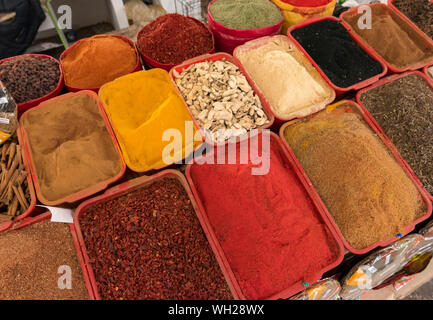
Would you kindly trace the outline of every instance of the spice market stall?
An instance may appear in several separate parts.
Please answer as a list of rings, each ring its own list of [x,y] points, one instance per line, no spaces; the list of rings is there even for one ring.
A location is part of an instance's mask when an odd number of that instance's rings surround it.
[[[360,28],[358,5],[332,17],[336,1],[254,0],[212,0],[203,5],[206,22],[176,13],[165,13],[133,30],[137,40],[114,34],[86,35],[56,57],[42,54],[25,54],[0,60],[0,299],[147,300],[286,300],[288,304],[298,300],[364,299],[392,288],[407,288],[391,297],[399,298],[432,277],[433,235],[432,207],[433,195],[433,75],[432,4],[427,0],[397,0],[367,5],[373,18],[371,28]],[[74,277],[63,276],[71,271]]]

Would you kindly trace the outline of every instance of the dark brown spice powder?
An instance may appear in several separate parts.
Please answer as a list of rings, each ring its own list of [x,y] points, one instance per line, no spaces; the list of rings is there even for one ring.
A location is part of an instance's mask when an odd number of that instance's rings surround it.
[[[433,39],[433,2],[430,0],[394,0],[393,5],[411,20],[423,31],[431,38]]]
[[[48,220],[20,229],[9,231],[0,234],[0,300],[18,299],[79,300],[88,299],[88,294],[76,253],[69,225],[60,223],[52,223]],[[58,268],[64,265],[70,266],[72,273],[72,289],[58,289],[58,279],[62,276],[58,272]]]
[[[101,202],[87,209],[79,220],[88,254],[98,286],[99,293],[102,299],[229,299],[233,298],[215,257],[205,236],[185,189],[175,178],[165,178],[149,185],[114,199]]]
[[[361,95],[360,100],[379,124],[387,135],[399,150],[403,157],[409,164],[429,192],[433,195],[433,91],[424,80],[419,76],[411,74],[370,90]]]

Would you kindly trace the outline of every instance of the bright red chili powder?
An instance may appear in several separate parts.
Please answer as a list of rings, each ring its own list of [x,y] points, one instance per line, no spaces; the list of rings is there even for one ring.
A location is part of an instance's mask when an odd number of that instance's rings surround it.
[[[137,45],[141,53],[162,64],[178,64],[184,61],[209,52],[213,49],[213,40],[212,35],[208,29],[203,25],[193,20],[178,14],[167,14],[158,18],[143,28],[139,33],[137,37]]]
[[[339,247],[328,228],[321,219],[318,212],[281,149],[276,137],[271,136],[270,169],[268,175],[258,176],[251,175],[252,163],[231,165],[215,164],[191,165],[191,176],[210,222],[238,282],[247,299],[265,299],[281,292],[298,282],[319,279],[312,279],[338,259]],[[237,160],[239,164],[239,147]]]

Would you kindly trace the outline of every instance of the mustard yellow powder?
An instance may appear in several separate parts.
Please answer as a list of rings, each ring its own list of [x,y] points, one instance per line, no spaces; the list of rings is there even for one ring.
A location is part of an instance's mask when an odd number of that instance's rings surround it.
[[[141,71],[118,78],[102,87],[99,94],[115,131],[127,165],[131,170],[142,172],[155,169],[159,169],[184,158],[197,146],[201,144],[201,137],[197,137],[195,142],[196,127],[192,125],[192,120],[182,99],[176,92],[167,72],[161,69],[154,69],[147,71]],[[174,141],[180,141],[173,137],[168,141],[163,141],[164,132],[169,129],[175,129],[182,137],[181,143],[177,148]],[[193,134],[187,134],[185,127],[187,121],[193,129]],[[167,156],[171,156],[173,160],[167,164]],[[166,132],[167,136],[172,136],[171,132]]]

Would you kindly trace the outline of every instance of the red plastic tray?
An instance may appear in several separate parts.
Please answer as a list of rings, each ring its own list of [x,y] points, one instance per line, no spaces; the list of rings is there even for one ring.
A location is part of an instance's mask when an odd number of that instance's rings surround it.
[[[48,212],[43,213],[35,217],[28,217],[20,222],[19,224],[13,225],[15,226],[9,230],[18,230],[25,227],[29,226],[33,224],[38,223],[51,218],[51,214],[48,210]],[[77,246],[78,240],[76,236],[74,226],[73,224],[69,224],[73,241],[75,246]],[[85,281],[86,287],[90,293],[90,291],[91,285],[89,281],[85,276],[84,272],[83,271],[83,277]],[[83,257],[81,251],[77,251],[77,257],[80,264],[81,265],[83,261]]]
[[[59,81],[55,90],[45,95],[45,96],[22,103],[17,104],[18,108],[19,114],[21,114],[27,110],[34,107],[38,105],[42,102],[58,95],[62,90],[64,86],[63,72],[59,61],[51,56],[40,54],[26,54],[21,56],[30,56],[37,57],[45,59],[50,59],[56,62],[59,66],[60,76]],[[0,60],[0,64],[4,63],[4,62],[12,60],[20,56],[16,56]]]
[[[389,140],[389,148],[401,159],[401,163],[405,166],[413,178],[419,186],[423,187],[423,185],[411,167],[403,157],[400,153],[398,149],[392,142],[392,141],[386,134],[379,124],[361,101],[361,95],[377,87],[382,86],[389,83],[401,78],[410,74],[416,75],[420,77],[430,86],[433,92],[433,79],[425,74],[418,71],[413,71],[400,74],[396,74],[382,79],[378,82],[373,85],[362,90],[358,92],[356,96],[356,100],[365,115],[369,120],[374,127],[384,136]],[[430,201],[433,201],[433,195],[429,194]]]
[[[136,55],[137,63],[135,67],[130,73],[136,72],[137,71],[142,70],[141,60],[134,42],[132,41],[128,38],[124,36],[120,35],[112,35],[110,36],[118,38],[128,43],[132,47],[134,48]],[[60,64],[63,69],[62,62],[71,51],[81,42],[88,39],[89,38],[85,38],[80,40],[75,43],[70,47],[64,51],[63,52],[60,57]],[[69,92],[75,92],[83,90],[90,90],[96,92],[97,94],[100,88],[76,88],[68,85],[65,80],[65,85]]]
[[[29,207],[25,212],[17,217],[12,221],[8,222],[4,222],[0,223],[0,232],[2,232],[11,229],[15,225],[25,219],[33,213],[35,209],[37,201],[35,190],[33,184],[32,178],[30,173],[28,173],[27,176],[27,180],[29,188],[31,199]],[[17,132],[19,144],[20,145],[22,146],[22,138],[21,133],[19,128],[18,128]],[[23,162],[25,169],[26,167],[27,172],[29,172],[29,166],[24,156],[24,151],[23,154]]]
[[[89,295],[92,300],[101,300],[97,286],[94,273],[90,263],[82,232],[80,227],[79,220],[82,214],[90,207],[98,203],[105,202],[142,188],[166,177],[176,178],[184,187],[190,199],[195,211],[198,212],[198,207],[184,176],[178,170],[164,170],[152,176],[143,176],[126,182],[116,186],[108,190],[103,194],[97,197],[85,201],[75,210],[73,228],[77,240],[76,245],[77,252],[82,252],[83,258],[80,262],[85,278],[91,285],[89,288]],[[205,230],[205,232],[208,239],[209,237]],[[230,288],[233,293],[233,289],[230,286]]]
[[[353,90],[358,90],[372,84],[377,81],[382,77],[386,75],[388,70],[386,65],[383,60],[377,53],[364,43],[357,40],[357,39],[352,33],[348,31],[349,34],[354,41],[356,43],[373,59],[377,61],[381,64],[383,71],[379,74],[348,87],[344,88],[338,86],[334,84],[315,61],[291,34],[295,30],[303,27],[320,21],[327,20],[337,21],[341,23],[340,19],[330,16],[332,17],[320,17],[306,20],[299,23],[289,28],[287,34],[289,38],[298,48],[310,61],[316,68],[322,76],[336,92],[337,96],[338,97],[347,92]],[[347,28],[342,22],[342,26]]]
[[[428,72],[428,69],[431,68],[432,68],[432,72],[433,70],[433,63],[432,65],[426,66],[423,68],[424,73],[426,74],[428,78],[433,79],[433,75]]]
[[[275,133],[268,131],[263,131],[258,134],[265,134],[266,132],[271,135],[271,139],[276,140],[291,167],[298,177],[300,182],[307,192],[319,214],[331,233],[338,247],[338,258],[330,265],[313,276],[309,281],[310,285],[320,280],[324,273],[336,267],[342,262],[344,255],[344,248],[341,241],[338,229],[311,184],[308,180],[299,163],[291,151],[285,148],[280,138]],[[246,299],[221,246],[219,241],[207,216],[205,209],[191,175],[191,171],[196,162],[196,161],[187,165],[185,174],[194,196],[197,202],[197,214],[204,230],[221,267],[224,272],[236,299],[246,300]],[[301,291],[305,288],[301,282],[292,285],[285,290],[268,298],[269,300],[282,299],[286,299]]]
[[[401,73],[407,71],[414,70],[422,68],[427,64],[433,63],[433,58],[428,61],[421,61],[409,66],[405,68],[398,68],[393,66],[380,56],[378,52],[365,41],[362,37],[357,34],[349,24],[345,21],[345,17],[356,15],[358,14],[357,11],[358,7],[354,7],[344,12],[340,16],[341,22],[346,28],[354,39],[361,45],[365,46],[370,51],[374,52],[378,58],[380,62],[386,65],[390,73]],[[376,6],[380,6],[384,8],[389,11],[390,15],[398,19],[399,24],[407,29],[412,29],[418,36],[423,43],[424,47],[428,49],[433,49],[433,41],[411,21],[404,15],[393,6],[389,6],[385,4],[381,3],[372,3],[367,5],[371,7]]]
[[[336,96],[334,89],[330,86],[328,81],[326,81],[318,71],[314,68],[317,72],[324,83],[330,91],[330,95],[328,99],[323,101],[323,108],[319,108],[316,106],[303,109],[305,110],[298,111],[298,114],[287,118],[282,118],[277,115],[270,105],[270,110],[275,118],[275,124],[281,124],[284,122],[297,118],[303,117],[312,113],[314,113],[324,108],[335,100]],[[281,35],[274,36],[269,36],[249,41],[235,49],[233,54],[238,63],[243,67],[246,73],[248,73],[238,57],[241,51],[249,51],[258,48],[267,44],[275,39],[280,39],[289,43],[290,44],[292,43],[287,36]],[[312,64],[310,60],[304,56],[306,61],[311,64]],[[300,51],[299,49],[296,50]]]
[[[104,121],[105,121],[108,132],[111,137],[117,152],[121,166],[119,173],[114,177],[90,187],[67,196],[61,199],[54,201],[50,201],[45,198],[41,191],[33,160],[30,149],[28,137],[23,125],[23,119],[25,119],[31,111],[24,113],[20,121],[20,142],[23,152],[23,158],[30,171],[36,191],[38,199],[43,203],[50,206],[56,206],[65,203],[72,203],[81,200],[107,188],[111,184],[117,181],[125,174],[126,166],[112,128],[110,124],[101,102],[95,92],[87,90],[74,93],[70,93],[59,96],[41,104],[34,109],[44,108],[47,103],[53,103],[51,102],[67,99],[73,96],[85,93],[90,97],[98,102],[99,111]]]
[[[282,15],[282,20],[277,23],[277,24],[261,28],[249,29],[234,29],[226,27],[214,20],[212,16],[210,10],[210,6],[217,0],[214,0],[209,3],[208,8],[208,22],[209,28],[213,34],[215,38],[215,43],[218,50],[227,53],[232,54],[234,50],[237,46],[241,45],[248,41],[265,36],[270,36],[279,34],[281,30],[284,20],[283,12]],[[282,12],[281,8],[280,9],[274,2],[273,4]]]
[[[262,93],[255,84],[242,65],[232,56],[226,53],[216,53],[214,54],[208,54],[204,55],[188,60],[181,64],[171,69],[169,73],[172,80],[175,88],[179,95],[183,98],[183,97],[177,86],[175,82],[175,77],[173,71],[179,72],[179,74],[190,66],[194,64],[206,61],[219,61],[225,59],[238,67],[240,71],[246,78],[248,82],[251,86],[255,93],[259,98],[262,104],[263,110],[269,119],[269,123],[257,129],[266,129],[271,127],[274,121],[274,116],[268,101],[266,99]],[[186,107],[190,115],[194,122],[195,126],[199,129],[201,134],[209,145],[225,144],[229,143],[227,139],[224,143],[219,143],[207,139],[204,130],[203,130],[185,102]]]
[[[378,136],[390,153],[415,185],[422,197],[426,205],[427,209],[425,214],[406,227],[402,233],[402,237],[413,231],[417,224],[429,218],[432,212],[432,204],[429,198],[429,194],[420,183],[409,171],[402,161],[401,157],[397,153],[390,140],[376,128],[364,110],[354,102],[350,100],[343,100],[333,105],[333,106],[337,107],[344,104],[350,106],[358,112],[363,118],[363,119],[377,136]],[[367,253],[378,247],[385,247],[398,240],[399,237],[388,239],[375,243],[368,247],[363,249],[355,249],[347,242],[335,222],[333,223],[336,226],[339,237],[347,250],[355,254],[359,255]],[[294,120],[287,123],[280,128],[280,136],[286,149],[294,156],[295,156],[292,150],[284,137],[284,132],[287,127],[294,124],[300,120]],[[314,188],[306,173],[300,165],[303,174],[307,180],[309,185],[310,185]],[[334,221],[332,217],[321,199],[320,202],[326,210],[328,217]],[[320,198],[320,197],[316,190],[314,189],[316,196]]]
[[[146,65],[153,68],[160,68],[165,70],[168,71],[176,65],[174,64],[166,64],[160,63],[148,56],[143,53],[138,44],[138,40],[141,36],[141,34],[146,26],[144,26],[138,33],[136,38],[137,38],[137,47],[141,57]],[[192,17],[188,17],[185,17],[191,20],[204,27],[209,33],[212,37],[212,49],[206,54],[211,54],[215,52],[215,41],[213,33],[210,31],[209,27],[202,22]]]

